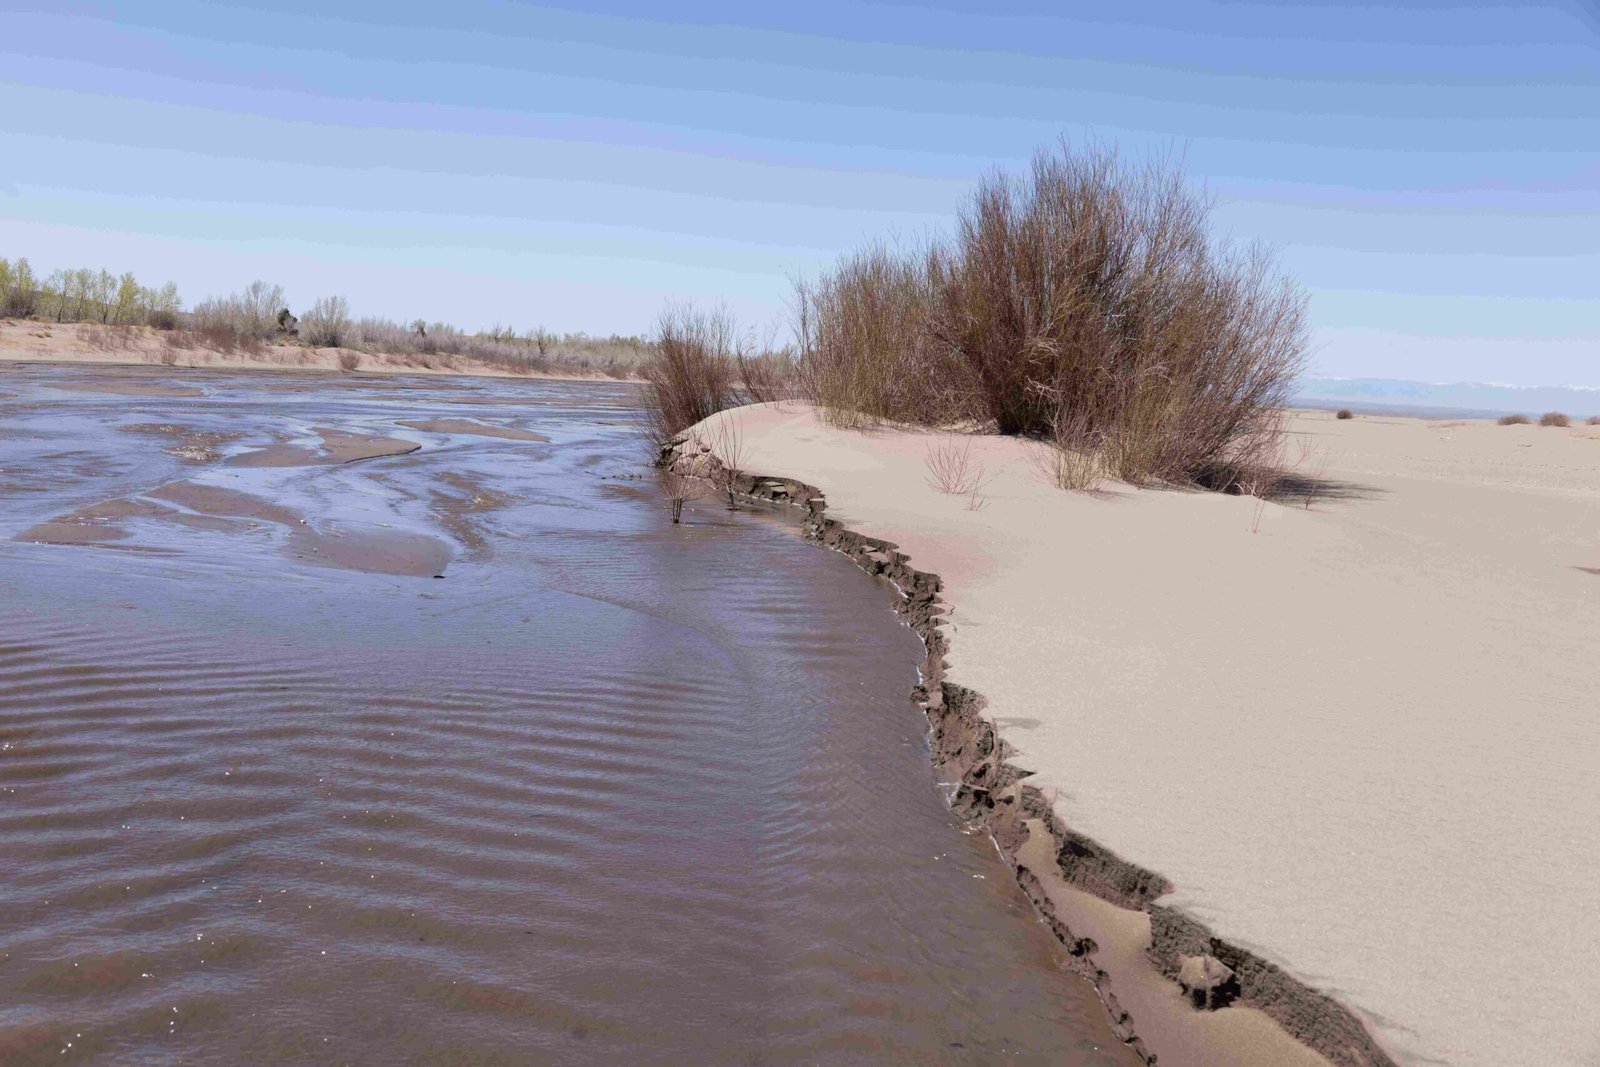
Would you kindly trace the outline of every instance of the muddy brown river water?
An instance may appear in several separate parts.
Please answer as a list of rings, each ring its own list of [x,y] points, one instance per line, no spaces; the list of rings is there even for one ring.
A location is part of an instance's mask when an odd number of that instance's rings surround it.
[[[921,650],[893,613],[891,595],[838,556],[802,542],[786,516],[699,503],[673,528],[630,429],[632,393],[626,385],[23,367],[0,369],[0,1064],[1036,1063],[1084,1067],[1134,1062],[987,840],[951,818],[928,760],[924,720],[907,699]]]

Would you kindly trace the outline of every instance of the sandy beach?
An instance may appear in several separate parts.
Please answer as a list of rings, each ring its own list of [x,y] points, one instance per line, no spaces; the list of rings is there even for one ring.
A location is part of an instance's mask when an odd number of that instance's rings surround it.
[[[852,530],[896,544],[914,567],[940,576],[950,645],[946,680],[980,692],[999,739],[1062,824],[1171,884],[1157,902],[1348,1007],[1395,1062],[1482,1065],[1594,1064],[1600,1045],[1586,969],[1600,951],[1593,884],[1600,875],[1600,788],[1591,775],[1600,747],[1593,693],[1600,647],[1600,427],[1552,428],[1301,412],[1292,417],[1290,448],[1313,483],[1276,501],[1106,483],[1095,494],[1063,492],[1044,482],[1029,444],[1010,438],[962,437],[985,480],[975,499],[932,489],[926,459],[954,435],[902,430],[842,431],[822,424],[807,404],[747,407],[716,416],[739,425],[745,472],[796,479],[826,493],[828,515]],[[1094,957],[1160,1063],[1289,1062],[1276,1026],[1250,1006],[1199,1014],[1147,963],[1148,917],[1065,885],[1051,890],[1068,927],[1100,945]]]

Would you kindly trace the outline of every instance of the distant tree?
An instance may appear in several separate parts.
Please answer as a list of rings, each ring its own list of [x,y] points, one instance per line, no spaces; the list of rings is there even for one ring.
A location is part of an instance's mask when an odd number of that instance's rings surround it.
[[[102,269],[97,272],[87,272],[85,318],[98,317],[102,325],[110,322],[117,289],[117,278],[108,271]]]
[[[109,321],[116,324],[121,324],[132,319],[137,313],[140,303],[141,289],[132,273],[128,272],[121,275],[117,282],[114,296],[111,301]]]
[[[83,321],[92,314],[91,302],[97,289],[97,276],[94,270],[87,268],[80,268],[70,272],[72,301],[70,312],[66,321]]]
[[[331,296],[318,299],[301,321],[301,332],[305,340],[314,347],[340,347],[345,344],[351,331],[348,304],[343,296]]]
[[[58,269],[47,276],[42,286],[42,294],[45,316],[59,323],[64,321],[70,307],[70,293],[72,286],[72,279],[68,272]]]
[[[179,323],[178,316],[182,303],[175,283],[169,281],[158,290],[141,289],[139,301],[144,321],[149,325],[162,330],[176,329]]]
[[[6,313],[23,317],[31,316],[37,312],[39,293],[39,286],[29,261],[25,258],[19,258],[12,268],[12,280],[10,292],[6,296],[7,306]]]

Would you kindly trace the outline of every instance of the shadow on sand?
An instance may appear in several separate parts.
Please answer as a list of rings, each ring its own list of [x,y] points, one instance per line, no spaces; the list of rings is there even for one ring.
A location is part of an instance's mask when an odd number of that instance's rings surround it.
[[[1265,494],[1267,499],[1280,504],[1303,504],[1309,499],[1311,503],[1374,500],[1388,492],[1378,487],[1340,479],[1311,476],[1291,473],[1283,477],[1271,491]]]

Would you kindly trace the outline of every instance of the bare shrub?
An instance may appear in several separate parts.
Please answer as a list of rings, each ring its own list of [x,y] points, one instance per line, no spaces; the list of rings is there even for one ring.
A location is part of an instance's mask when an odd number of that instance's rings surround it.
[[[273,339],[279,333],[279,313],[284,310],[284,299],[282,287],[258,279],[239,293],[224,297],[213,297],[203,301],[195,307],[193,315],[196,326],[206,337],[217,337],[224,331],[231,334],[239,341],[251,340],[262,342]]]
[[[362,358],[360,353],[346,350],[339,353],[337,359],[337,363],[340,370],[347,373],[354,372],[361,366]]]
[[[928,471],[928,485],[940,492],[955,495],[974,494],[984,481],[985,468],[983,463],[972,458],[970,441],[945,441],[928,447],[925,459],[925,465]]]
[[[1526,425],[1531,422],[1530,418],[1523,414],[1509,414],[1501,417],[1497,420],[1497,424],[1502,426],[1519,425]]]
[[[742,349],[736,353],[737,371],[742,390],[748,403],[767,403],[790,399],[795,395],[796,364],[789,350],[768,350],[753,354]]]
[[[1591,425],[1600,426],[1600,415],[1590,417],[1587,421],[1587,425]]]
[[[133,348],[135,339],[134,327],[127,325],[104,325],[98,326],[88,325],[79,327],[80,338],[84,339],[89,345],[101,351],[112,352],[127,352]]]
[[[1555,427],[1562,428],[1570,426],[1571,422],[1569,416],[1559,412],[1546,412],[1539,418],[1539,425],[1543,427]]]
[[[146,321],[149,326],[160,331],[170,331],[178,329],[180,324],[179,314],[174,310],[160,309],[154,309],[147,313]]]
[[[201,324],[191,335],[196,343],[195,347],[205,347],[221,354],[231,353],[239,347],[240,337],[229,324],[214,321],[207,323],[201,318]]]
[[[843,261],[822,280],[800,287],[796,304],[802,390],[834,421],[849,424],[858,414],[932,425],[978,416],[1002,433],[1051,439],[1074,451],[1100,455],[1119,476],[1229,487],[1276,444],[1275,414],[1286,404],[1306,351],[1305,297],[1261,247],[1238,249],[1209,235],[1209,201],[1189,187],[1181,170],[1164,162],[1129,167],[1108,150],[1075,151],[1065,144],[1039,154],[1026,177],[994,174],[980,183],[953,237],[907,255],[878,246]]]
[[[797,370],[800,390],[821,409],[824,418],[837,425],[857,425],[864,418],[936,424],[964,417],[972,411],[969,384],[950,351],[935,345],[929,332],[931,299],[930,276],[923,254],[902,254],[880,243],[841,261],[832,271],[813,283],[797,283],[795,305],[801,353]]]
[[[728,510],[738,510],[736,495],[738,480],[743,471],[745,451],[742,425],[735,417],[729,416],[718,421],[712,432],[711,453],[717,461],[716,473],[720,488],[726,493]]]
[[[660,480],[663,491],[670,503],[673,524],[680,523],[683,506],[688,500],[697,499],[704,494],[706,483],[701,479],[669,469],[660,472]]]
[[[1350,420],[1354,418],[1354,413],[1349,409],[1339,409],[1334,417],[1339,420]]]
[[[138,302],[146,324],[160,330],[175,330],[181,325],[180,314],[182,303],[175,283],[169,282],[158,289],[139,289]]]
[[[707,312],[686,303],[670,305],[659,314],[653,343],[656,358],[641,369],[645,382],[644,414],[646,433],[658,444],[664,444],[686,428],[739,402],[733,354],[735,325],[731,314],[724,309]]]
[[[341,295],[319,298],[299,321],[300,336],[308,344],[314,347],[341,347],[349,338],[351,326],[347,301]]]

